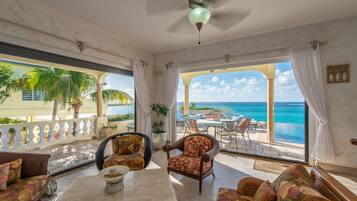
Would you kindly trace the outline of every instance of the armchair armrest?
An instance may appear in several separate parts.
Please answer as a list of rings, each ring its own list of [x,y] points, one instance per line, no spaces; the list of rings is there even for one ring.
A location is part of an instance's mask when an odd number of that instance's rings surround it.
[[[186,138],[183,138],[177,141],[172,144],[168,144],[164,145],[162,149],[163,149],[164,152],[168,152],[174,149],[178,149],[182,151],[184,150],[184,139]]]
[[[212,149],[207,152],[203,155],[202,154],[202,159],[204,162],[208,162],[212,160],[213,160],[214,157],[218,154],[220,150],[220,146],[218,142],[217,141],[213,141],[213,145]]]
[[[48,162],[51,156],[48,154],[29,153],[9,152],[0,152],[0,164],[10,162],[21,158],[22,159],[21,172],[21,176],[22,178],[26,178],[41,175],[47,175],[48,173]]]
[[[264,180],[253,177],[246,177],[242,179],[241,179],[237,186],[237,192],[242,195],[253,196],[254,196],[259,187],[263,182],[264,184]]]

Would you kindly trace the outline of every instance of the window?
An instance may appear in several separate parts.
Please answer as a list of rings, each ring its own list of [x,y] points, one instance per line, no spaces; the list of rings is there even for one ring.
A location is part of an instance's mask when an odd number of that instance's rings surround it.
[[[28,90],[24,89],[22,91],[22,101],[39,101],[43,100],[43,96],[41,91],[37,90],[30,90],[32,89]]]

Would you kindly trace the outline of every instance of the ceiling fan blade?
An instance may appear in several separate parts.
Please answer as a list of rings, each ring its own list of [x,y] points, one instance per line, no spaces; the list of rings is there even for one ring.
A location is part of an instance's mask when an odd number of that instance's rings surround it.
[[[158,15],[167,13],[175,11],[185,10],[188,9],[187,0],[147,0],[146,5],[146,11],[148,15]]]
[[[224,5],[225,4],[233,0],[210,0],[210,4],[212,8],[217,8]]]
[[[227,30],[229,29],[243,20],[249,15],[249,12],[244,12],[238,11],[240,12],[217,12],[213,13],[213,14],[210,20],[209,19],[209,24],[210,24],[223,31]]]
[[[195,28],[189,21],[186,15],[184,15],[173,23],[166,31],[172,33],[189,34],[190,34],[194,33],[195,29]]]

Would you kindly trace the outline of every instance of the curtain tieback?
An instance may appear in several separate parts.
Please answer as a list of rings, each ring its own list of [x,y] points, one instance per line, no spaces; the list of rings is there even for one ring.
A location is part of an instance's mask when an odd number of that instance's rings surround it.
[[[329,121],[327,120],[319,120],[319,122],[320,124],[325,125],[329,123]]]

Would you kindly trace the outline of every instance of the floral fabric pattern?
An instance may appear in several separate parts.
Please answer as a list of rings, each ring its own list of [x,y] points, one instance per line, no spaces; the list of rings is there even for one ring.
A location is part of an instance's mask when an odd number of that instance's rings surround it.
[[[277,196],[271,185],[272,184],[268,181],[265,181],[265,182],[261,184],[256,193],[254,197],[256,201],[275,201],[277,197]]]
[[[277,192],[278,196],[278,200],[285,201],[328,201],[330,200],[326,198],[317,191],[310,186],[305,184],[299,184],[295,182],[288,181],[284,181],[280,183],[279,188]]]
[[[10,165],[8,179],[7,183],[8,185],[18,183],[21,179],[21,171],[22,159],[17,159],[17,160],[10,162]]]
[[[217,195],[217,201],[254,201],[254,197],[241,195],[235,190],[226,188],[220,188]]]
[[[183,155],[188,156],[195,157],[199,157],[201,156],[212,148],[213,145],[211,140],[209,138],[202,136],[192,136],[186,138],[184,144],[184,150]]]
[[[179,155],[168,159],[168,168],[169,168],[180,171],[190,174],[195,175],[200,175],[200,167],[201,157],[192,157],[183,155]],[[211,165],[211,161],[207,163],[204,162],[203,165],[202,173],[204,173],[208,171],[210,169]]]
[[[312,185],[312,180],[310,175],[306,169],[304,165],[300,164],[296,164],[298,165],[294,165],[288,168],[283,172],[279,175],[279,176],[272,184],[273,189],[277,192],[280,184],[281,183],[284,181],[288,181],[297,183],[299,184]]]
[[[121,155],[126,155],[133,154],[139,152],[143,152],[144,148],[144,141],[142,137],[141,136],[133,135],[125,135],[123,136],[119,136],[112,140],[113,152],[114,153]]]
[[[9,163],[5,163],[5,164],[0,165],[0,191],[6,190],[7,186],[8,176],[10,165]]]
[[[111,166],[120,165],[125,165],[129,167],[131,171],[144,169],[145,165],[144,156],[142,153],[134,153],[136,154],[126,155],[119,155],[115,154],[106,159],[103,165],[103,168],[106,168]]]
[[[49,176],[45,175],[40,175],[42,176],[37,176],[25,179],[15,184],[9,185],[6,191],[4,191],[0,192],[0,200],[3,201],[30,201],[35,200],[39,197],[41,192],[43,191],[47,184],[49,180]]]

